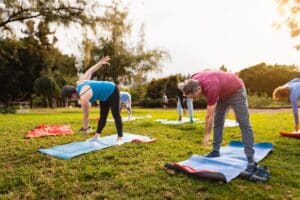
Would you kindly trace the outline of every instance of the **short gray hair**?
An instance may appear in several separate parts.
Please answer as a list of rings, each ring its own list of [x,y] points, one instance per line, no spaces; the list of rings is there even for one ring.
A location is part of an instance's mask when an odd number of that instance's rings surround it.
[[[199,86],[199,82],[197,80],[189,79],[187,80],[185,80],[183,88],[183,91],[185,95],[192,94],[196,92],[198,90]]]
[[[184,82],[180,82],[177,86],[179,90],[183,91],[184,86]]]

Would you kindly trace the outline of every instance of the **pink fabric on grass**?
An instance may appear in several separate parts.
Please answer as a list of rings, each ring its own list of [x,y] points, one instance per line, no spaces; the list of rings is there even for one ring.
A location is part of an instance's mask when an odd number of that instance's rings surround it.
[[[73,130],[71,129],[69,125],[51,125],[51,126],[40,124],[42,125],[39,125],[35,128],[34,129],[29,131],[25,137],[26,138],[31,138],[47,136],[62,135],[68,135],[73,134]]]

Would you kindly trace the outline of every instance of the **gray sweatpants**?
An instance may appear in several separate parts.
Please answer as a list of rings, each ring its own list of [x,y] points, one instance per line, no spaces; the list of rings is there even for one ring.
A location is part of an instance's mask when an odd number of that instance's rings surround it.
[[[249,121],[248,105],[246,89],[244,87],[230,97],[225,100],[219,100],[217,103],[216,110],[214,118],[214,133],[213,146],[213,150],[219,150],[222,142],[223,133],[225,118],[226,109],[230,106],[232,107],[235,113],[242,134],[242,138],[244,145],[244,151],[247,157],[249,163],[254,162],[254,153],[253,144],[254,142],[253,131]]]

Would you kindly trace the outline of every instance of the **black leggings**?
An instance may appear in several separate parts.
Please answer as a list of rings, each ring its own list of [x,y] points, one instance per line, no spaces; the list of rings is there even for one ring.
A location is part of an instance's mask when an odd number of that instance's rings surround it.
[[[104,127],[105,127],[109,111],[109,108],[111,108],[112,114],[114,118],[116,127],[118,133],[118,137],[122,137],[123,135],[122,118],[121,118],[119,106],[120,106],[120,93],[118,87],[116,86],[114,91],[112,95],[109,97],[107,101],[100,101],[100,119],[98,122],[97,133],[99,133],[101,134]]]

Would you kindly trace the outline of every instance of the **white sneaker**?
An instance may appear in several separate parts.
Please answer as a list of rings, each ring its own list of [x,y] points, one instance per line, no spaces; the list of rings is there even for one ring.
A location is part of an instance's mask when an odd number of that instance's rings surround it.
[[[100,135],[95,135],[95,136],[86,140],[87,141],[91,141],[91,142],[95,141],[99,141],[100,139]]]
[[[117,141],[117,145],[121,145],[125,143],[122,139],[123,138],[118,138]]]

